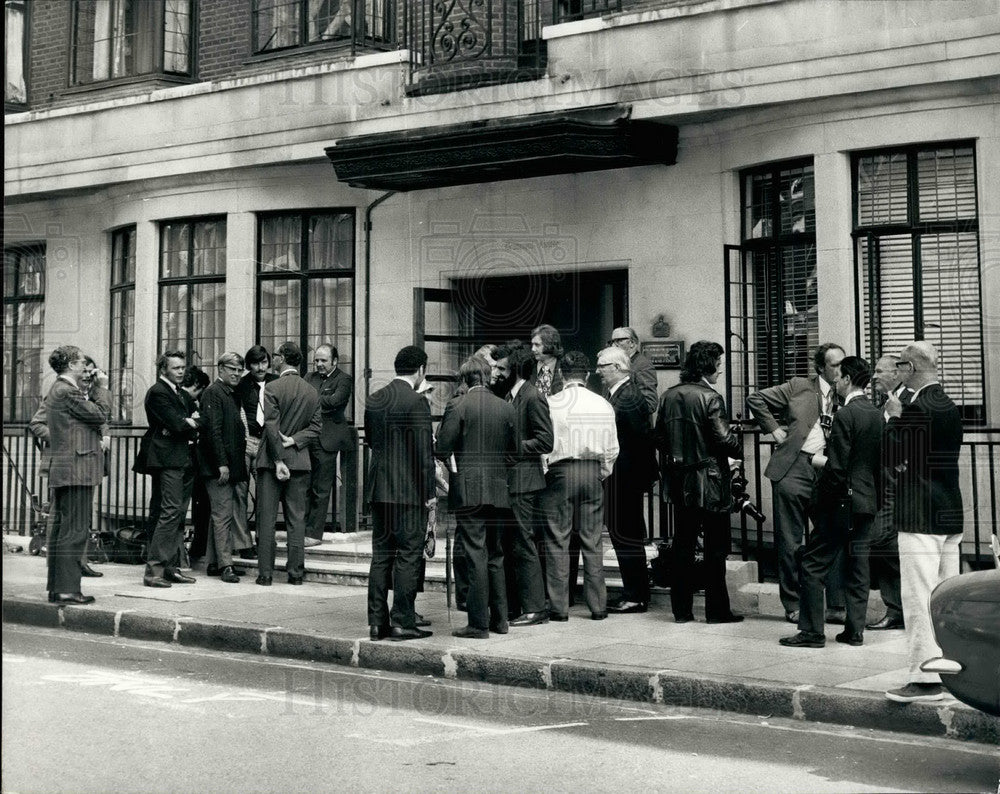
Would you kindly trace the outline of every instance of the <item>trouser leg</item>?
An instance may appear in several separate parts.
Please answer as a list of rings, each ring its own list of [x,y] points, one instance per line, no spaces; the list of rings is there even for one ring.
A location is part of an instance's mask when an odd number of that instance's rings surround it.
[[[418,505],[393,505],[394,520],[393,527],[397,552],[393,572],[393,602],[390,614],[391,625],[405,628],[415,628],[414,602],[420,578],[424,533],[427,517],[425,509]]]
[[[208,560],[221,569],[233,564],[232,554],[234,546],[233,541],[235,486],[228,483],[222,485],[215,479],[206,481],[206,488],[208,492],[211,505],[211,513],[212,535],[208,550]]]
[[[543,611],[545,597],[543,577],[535,539],[537,534],[536,527],[539,518],[538,493],[511,494],[511,519],[507,535],[510,540],[511,567],[514,573],[517,610],[519,614]],[[508,594],[512,591],[508,587]]]
[[[184,525],[191,495],[193,480],[193,469],[159,469],[160,497],[160,509],[159,518],[149,548],[147,562],[153,573],[160,574],[169,569],[176,568],[179,563],[181,546],[183,542]]]
[[[69,486],[54,488],[54,503],[52,507],[56,519],[52,522],[49,541],[47,546],[48,588],[50,592],[69,594],[80,592],[81,571],[79,560],[86,540],[93,503],[93,486]]]
[[[358,441],[357,432],[351,427],[350,432],[352,440],[352,445],[340,451],[340,466],[343,488],[344,532],[357,532],[358,520]]]
[[[330,504],[330,496],[336,476],[337,452],[324,450],[317,440],[310,447],[311,470],[308,474],[308,484],[306,524],[306,535],[311,538],[321,540],[325,531]]]
[[[607,608],[607,600],[603,556],[604,495],[600,477],[599,463],[589,461],[574,461],[571,465],[575,471],[576,478],[574,514],[574,521],[580,540],[584,572],[584,600],[592,614],[604,614]]]
[[[489,588],[486,543],[485,507],[460,509],[456,511],[457,528],[456,537],[460,537],[464,550],[468,571],[467,613],[469,626],[484,630],[489,628]]]
[[[675,618],[681,619],[693,614],[693,573],[696,541],[701,527],[699,511],[695,508],[690,508],[680,505],[675,505],[675,525],[672,546],[671,572],[672,578],[670,590],[672,611]]]
[[[310,472],[292,472],[290,477],[284,484],[282,503],[287,535],[287,560],[286,569],[288,576],[301,578],[304,574],[306,515],[310,483]]]
[[[801,632],[817,638],[825,636],[824,583],[832,566],[836,564],[846,541],[848,517],[835,507],[831,506],[821,510],[817,515],[814,528],[803,550],[800,567],[799,614],[798,627]]]
[[[258,550],[258,572],[261,577],[272,577],[276,552],[275,531],[278,504],[282,491],[282,484],[276,479],[274,469],[261,469],[257,471],[256,488],[256,519]]]
[[[867,612],[869,589],[869,549],[871,532],[874,516],[854,514],[851,531],[844,550],[844,556],[847,561],[845,583],[846,631],[852,635],[862,635],[867,621]]]
[[[780,598],[786,613],[799,609],[798,585],[799,581],[799,561],[807,521],[808,509],[815,482],[815,474],[805,455],[798,455],[783,479],[772,483],[775,529],[775,548],[777,559]]]
[[[369,625],[380,626],[389,626],[388,594],[392,581],[393,566],[396,554],[396,543],[392,525],[394,518],[391,513],[391,506],[384,503],[374,503],[372,507],[372,557],[368,585],[368,598],[367,605]]]
[[[731,548],[729,513],[702,511],[702,523],[704,539],[705,589],[705,611],[707,620],[724,620],[732,614],[726,579],[726,560]]]
[[[572,514],[568,499],[568,488],[565,468],[567,464],[559,464],[550,470],[546,476],[547,486],[541,497],[542,516],[544,527],[544,552],[545,580],[551,611],[557,614],[564,615],[568,613],[569,603],[568,581],[569,573],[569,541],[572,528]]]

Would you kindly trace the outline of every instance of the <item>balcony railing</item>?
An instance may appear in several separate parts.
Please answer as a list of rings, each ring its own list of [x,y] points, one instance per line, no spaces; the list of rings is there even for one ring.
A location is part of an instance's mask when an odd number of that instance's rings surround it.
[[[968,429],[966,433],[960,460],[962,490],[966,514],[965,536],[962,546],[962,556],[967,565],[976,568],[987,567],[992,559],[991,538],[1000,532],[997,480],[1000,469],[1000,429]],[[94,513],[94,529],[99,532],[110,532],[127,525],[144,526],[149,496],[150,478],[131,472],[143,428],[113,430],[109,475],[97,490]],[[32,495],[41,503],[47,501],[45,477],[39,471],[39,451],[24,427],[5,427],[3,434],[4,450],[2,472],[4,492],[2,515],[4,534],[28,535],[36,518],[32,505]],[[758,430],[747,427],[744,432],[745,467],[748,480],[748,494],[754,503],[760,505],[768,519],[760,525],[743,514],[733,514],[731,525],[734,548],[744,561],[757,561],[759,581],[775,580],[770,485],[765,487],[763,473],[774,443],[762,439]],[[673,510],[660,501],[657,485],[645,499],[649,540],[668,539],[673,536]],[[368,451],[361,440],[362,471],[367,475]],[[359,483],[359,493],[365,493],[363,478]],[[27,488],[21,486],[19,476],[24,478]]]

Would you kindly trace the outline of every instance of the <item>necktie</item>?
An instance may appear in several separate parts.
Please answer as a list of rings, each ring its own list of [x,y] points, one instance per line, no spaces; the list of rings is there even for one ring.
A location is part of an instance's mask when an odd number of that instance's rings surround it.
[[[261,382],[258,392],[258,401],[255,419],[257,424],[263,429],[264,423],[264,389],[265,385]]]
[[[536,382],[536,387],[542,396],[546,397],[550,396],[550,392],[552,383],[552,375],[547,367],[543,367],[539,370]]]
[[[509,403],[512,403],[514,399],[513,393],[509,392],[506,397],[506,401]]]

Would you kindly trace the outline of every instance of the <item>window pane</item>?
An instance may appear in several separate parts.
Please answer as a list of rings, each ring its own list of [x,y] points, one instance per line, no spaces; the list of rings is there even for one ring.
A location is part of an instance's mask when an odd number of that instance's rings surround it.
[[[41,249],[35,248],[23,251],[20,257],[17,284],[19,295],[44,295],[44,285],[45,254]]]
[[[190,350],[189,363],[197,365],[207,370],[213,367],[223,352],[225,340],[225,283],[220,283],[192,284],[192,336]]]
[[[188,284],[183,284],[161,286],[160,299],[160,335],[161,350],[168,350],[185,349],[185,339],[187,331]]]
[[[301,217],[296,216],[275,216],[263,218],[260,223],[260,255],[259,272],[287,272],[300,270],[301,230]]]
[[[166,0],[164,24],[164,71],[181,74],[190,74],[190,62],[189,49],[191,22],[191,0]]]
[[[915,338],[913,253],[911,235],[888,235],[871,238],[871,256],[867,239],[860,241],[859,261],[862,269],[861,283],[865,285],[863,292],[863,308],[865,320],[863,347],[865,354],[873,364],[883,354],[899,352],[903,346]],[[874,333],[874,351],[871,342]]]
[[[323,278],[310,280],[308,287],[309,315],[309,326],[307,330],[307,338],[312,346],[324,341],[329,342],[338,348],[340,366],[346,371],[351,372],[351,364],[353,340],[353,278]]]
[[[189,255],[190,227],[188,223],[176,223],[164,224],[161,229],[161,278],[183,277],[189,275]]]
[[[808,233],[815,233],[815,203],[813,165],[809,165],[799,168],[781,171],[779,176],[780,184],[779,200],[780,214],[780,235]]]
[[[4,249],[3,291],[5,295],[13,295],[15,291],[15,285],[17,282],[17,271],[19,255],[17,249]]]
[[[353,269],[353,214],[325,214],[309,216],[309,266],[312,270],[338,268]]]
[[[308,0],[308,31],[309,41],[319,41],[350,36],[352,25],[352,11],[354,0]]]
[[[112,239],[112,286],[134,283],[135,277],[135,266],[136,236],[134,227],[129,229],[123,229],[114,233]]]
[[[861,227],[894,224],[905,224],[907,220],[907,159],[905,154],[897,154],[867,156],[859,158],[857,175],[858,195],[857,200],[858,212],[857,225]]]
[[[132,417],[134,393],[133,376],[134,330],[134,288],[113,292],[111,298],[112,325],[111,330],[111,354],[109,358],[109,373],[113,404],[112,418],[116,421],[131,422]]]
[[[12,409],[14,392],[12,386],[15,376],[15,370],[12,364],[16,357],[13,344],[14,336],[13,330],[15,326],[15,304],[4,304],[3,368],[3,416],[5,420],[13,418]]]
[[[15,378],[14,389],[16,397],[15,419],[28,420],[40,404],[43,367],[42,347],[44,340],[44,302],[36,300],[19,303],[17,314],[17,357],[15,361]]]
[[[23,0],[5,0],[5,76],[6,80],[5,103],[25,104],[27,100],[24,65],[25,29],[25,5]]]
[[[257,36],[255,51],[262,51],[281,48],[300,44],[300,0],[256,0],[254,13]]]
[[[773,236],[773,225],[770,217],[773,197],[773,182],[771,173],[748,175],[745,180],[744,235],[744,239],[754,239]]]
[[[288,340],[297,341],[300,337],[300,328],[301,294],[300,283],[298,279],[290,280],[261,280],[260,285],[260,343],[270,351],[275,350],[279,345]]]
[[[976,218],[976,191],[973,149],[969,147],[920,151],[917,157],[917,179],[919,202],[919,217],[921,221],[957,220]]]
[[[205,275],[225,274],[226,243],[226,224],[224,220],[205,222],[198,222],[194,224],[193,257],[193,264],[192,275],[198,276]]]

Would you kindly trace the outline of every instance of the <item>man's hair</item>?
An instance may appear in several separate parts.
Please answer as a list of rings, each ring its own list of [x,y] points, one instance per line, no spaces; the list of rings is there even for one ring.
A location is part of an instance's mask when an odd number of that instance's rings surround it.
[[[245,359],[245,364],[248,368],[252,365],[266,361],[270,365],[271,356],[267,349],[263,346],[258,344],[253,346],[246,352]]]
[[[931,372],[936,371],[937,365],[937,351],[933,344],[924,340],[910,342],[903,350],[909,352],[909,359],[913,364],[914,371]]]
[[[590,361],[588,356],[581,351],[573,350],[565,353],[560,362],[560,367],[562,371],[564,379],[584,379],[590,371]]]
[[[210,382],[210,377],[199,366],[193,365],[186,368],[183,379],[181,383],[182,388],[196,387],[201,390],[206,389]]]
[[[616,346],[611,346],[601,350],[598,354],[598,362],[602,358],[607,359],[609,363],[616,364],[620,370],[626,373],[630,371],[631,366],[628,354],[623,350]]]
[[[276,354],[283,357],[286,365],[297,368],[302,364],[302,354],[301,350],[297,344],[291,341],[287,341],[277,348]]]
[[[627,332],[630,340],[634,343],[638,343],[638,337],[634,329],[630,327],[619,327],[612,330],[612,337],[615,330]]]
[[[814,353],[813,362],[815,371],[818,373],[822,371],[826,364],[826,357],[829,350],[836,349],[846,354],[846,352],[843,347],[836,343],[829,342],[819,345]]]
[[[82,355],[80,348],[73,345],[64,345],[53,350],[48,359],[50,365],[57,375],[66,372],[70,364]]]
[[[426,352],[422,349],[416,346],[408,345],[399,350],[394,361],[394,368],[396,375],[412,375],[416,373],[420,367],[426,366],[428,359]]]
[[[558,358],[563,355],[563,350],[559,331],[553,326],[546,324],[542,324],[531,331],[531,338],[538,336],[542,344],[542,349],[544,354]]]
[[[336,347],[329,343],[323,343],[315,347],[314,354],[325,348],[330,351],[331,360],[335,360],[339,359],[339,355]]]
[[[883,353],[876,361],[876,365],[880,361],[884,359],[889,359],[895,362],[898,362],[900,358],[900,354],[896,353]]]
[[[529,379],[536,366],[536,362],[532,353],[520,340],[512,340],[497,348],[495,355],[497,361],[508,358],[508,365],[512,374],[521,379]]]
[[[487,361],[477,354],[468,358],[461,366],[459,372],[459,377],[461,381],[470,387],[485,385],[490,384],[491,374],[491,367]]]
[[[841,376],[845,376],[849,377],[852,386],[863,389],[867,386],[871,378],[871,370],[867,361],[861,357],[853,356],[847,356],[841,360],[840,368]]]
[[[84,360],[85,364],[98,368],[98,366],[94,359],[89,355],[84,354]]]
[[[180,350],[169,350],[163,352],[157,359],[156,363],[157,373],[162,375],[165,371],[167,367],[167,359],[176,358],[186,361],[186,356],[184,352]]]
[[[237,366],[242,370],[244,366],[244,358],[234,351],[229,351],[222,354],[217,363],[220,368],[225,365],[230,365]]]
[[[724,354],[724,348],[719,343],[703,340],[693,343],[686,356],[680,377],[681,383],[694,383],[699,381],[704,377],[715,372],[718,359]]]
[[[488,362],[497,360],[496,357],[497,345],[487,343],[483,345],[475,351],[474,356],[479,356]]]

